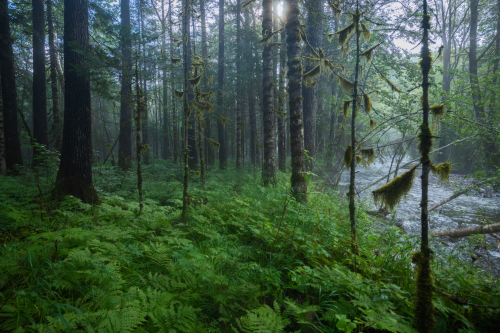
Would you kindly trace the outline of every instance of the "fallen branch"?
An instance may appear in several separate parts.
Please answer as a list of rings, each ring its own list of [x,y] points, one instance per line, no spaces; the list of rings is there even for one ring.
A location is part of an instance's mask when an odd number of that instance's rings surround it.
[[[458,192],[436,204],[429,209],[429,212],[439,207],[466,193],[470,190],[470,187],[469,187]],[[482,182],[477,184],[474,184],[474,186],[480,186],[485,184],[489,182],[487,181]]]
[[[462,229],[458,229],[445,231],[431,232],[430,235],[436,237],[451,237],[455,238],[464,237],[475,234],[489,234],[494,233],[500,231],[500,223],[496,223],[498,224],[493,224],[485,226],[479,226],[468,228]]]
[[[454,296],[450,294],[438,289],[439,288],[434,288],[435,291],[439,294],[450,299],[451,300],[455,303],[462,305],[467,305],[481,308],[500,309],[500,306],[479,305],[477,304],[471,303],[456,296]]]

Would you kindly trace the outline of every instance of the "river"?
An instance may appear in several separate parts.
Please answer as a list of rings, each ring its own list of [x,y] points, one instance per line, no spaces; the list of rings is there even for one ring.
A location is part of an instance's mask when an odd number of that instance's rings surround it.
[[[490,186],[489,188],[474,191],[468,195],[463,195],[455,199],[431,212],[429,227],[429,231],[438,231],[467,228],[477,225],[500,223],[500,193],[494,193]],[[435,239],[432,246],[452,252],[458,249],[462,259],[469,262],[474,261],[478,258],[478,262],[486,271],[491,266],[495,275],[500,276],[500,241],[490,235],[486,235],[485,239],[488,246],[485,249],[484,242],[477,242],[467,237],[459,239]],[[420,222],[419,215],[420,211],[421,183],[420,178],[421,168],[417,172],[412,190],[400,203],[394,212],[395,216],[389,214],[389,218],[401,219],[405,230],[409,234],[420,234]],[[431,174],[429,182],[429,207],[449,197],[454,194],[454,190],[473,184],[473,180],[460,175],[450,174],[450,183],[443,183]],[[389,162],[378,160],[367,168],[358,166],[356,176],[356,188],[361,189],[382,176],[387,174],[390,166],[390,159]],[[371,191],[383,185],[386,181],[382,181],[362,193],[360,197],[376,210],[371,193]],[[339,183],[341,191],[347,192],[349,181],[349,172],[344,170]],[[408,169],[400,170],[400,174]],[[409,161],[403,161],[402,165]]]

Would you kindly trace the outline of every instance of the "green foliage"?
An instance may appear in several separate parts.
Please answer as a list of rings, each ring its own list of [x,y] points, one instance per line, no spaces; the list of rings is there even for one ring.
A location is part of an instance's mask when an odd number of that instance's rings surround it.
[[[406,237],[394,227],[375,224],[359,212],[357,229],[360,255],[355,260],[351,252],[349,216],[345,201],[337,193],[323,190],[314,182],[309,183],[310,191],[307,206],[290,198],[288,175],[280,174],[275,187],[263,187],[249,175],[212,171],[204,188],[196,177],[192,178],[187,220],[180,222],[182,190],[181,176],[172,172],[176,166],[158,160],[144,167],[144,211],[138,215],[136,176],[133,170],[123,172],[117,168],[98,166],[94,168],[94,181],[103,203],[98,206],[87,205],[70,196],[58,204],[49,201],[48,194],[43,208],[38,204],[39,192],[33,185],[31,170],[19,177],[3,177],[0,182],[0,232],[4,243],[0,263],[0,331],[51,332],[302,332],[363,332],[368,331],[413,332],[411,296],[415,289],[411,256],[416,244],[415,238]],[[480,304],[498,304],[499,283],[445,253],[432,262],[436,286],[447,292]],[[454,330],[469,329],[481,321],[493,320],[495,313],[482,310],[477,313],[434,295],[440,322]],[[44,193],[48,193],[55,174],[40,177]]]

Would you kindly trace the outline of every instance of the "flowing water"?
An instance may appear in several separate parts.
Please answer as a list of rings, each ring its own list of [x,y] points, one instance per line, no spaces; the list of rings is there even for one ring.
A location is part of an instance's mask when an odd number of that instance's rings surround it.
[[[500,223],[500,193],[494,193],[492,188],[481,189],[468,195],[463,195],[439,207],[431,212],[429,227],[429,231],[438,231],[468,228],[478,225]],[[494,272],[500,276],[500,241],[492,235],[485,235],[485,240],[487,245],[486,249],[484,242],[477,242],[467,237],[459,239],[446,239],[440,238],[435,240],[432,246],[443,248],[451,252],[461,246],[460,256],[469,262],[473,261],[472,256],[480,259],[479,263],[483,268],[487,269],[491,266]],[[402,199],[395,212],[395,216],[389,215],[389,218],[401,219],[407,234],[420,234],[420,212],[421,184],[420,178],[421,168],[416,175],[413,187],[406,198]],[[429,207],[453,195],[455,190],[471,185],[473,181],[460,175],[450,175],[450,183],[444,184],[436,177],[431,174],[429,182]],[[377,179],[387,174],[390,167],[390,161],[384,162],[378,161],[366,168],[358,167],[356,175],[356,189],[361,189]],[[378,210],[373,203],[371,191],[383,185],[386,181],[382,181],[360,194],[361,198],[368,202],[373,209]],[[340,189],[347,192],[349,183],[349,171],[344,171],[340,180]],[[399,175],[408,170],[404,169],[399,171]],[[407,162],[403,161],[401,165]]]

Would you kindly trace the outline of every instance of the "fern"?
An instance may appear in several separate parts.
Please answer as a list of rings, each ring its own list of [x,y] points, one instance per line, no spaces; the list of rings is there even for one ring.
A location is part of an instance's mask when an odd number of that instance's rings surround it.
[[[236,320],[238,327],[242,332],[249,333],[278,333],[285,332],[284,328],[291,322],[280,314],[280,308],[276,300],[274,303],[274,309],[266,305],[264,305],[254,310],[247,311],[247,315]]]
[[[197,321],[197,316],[196,314],[199,310],[187,305],[176,305],[172,304],[167,308],[158,308],[154,314],[153,320],[160,333],[184,332],[189,333],[194,332]]]

